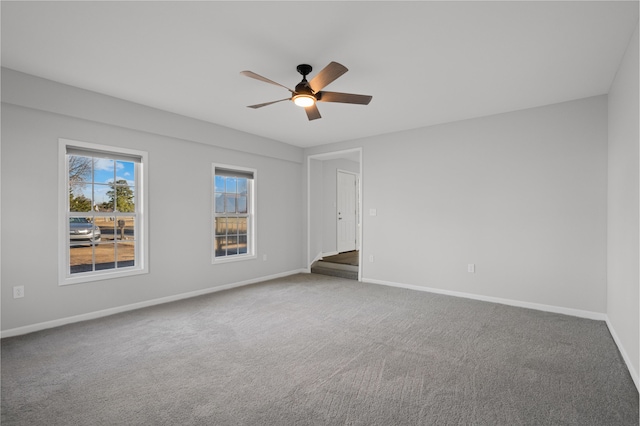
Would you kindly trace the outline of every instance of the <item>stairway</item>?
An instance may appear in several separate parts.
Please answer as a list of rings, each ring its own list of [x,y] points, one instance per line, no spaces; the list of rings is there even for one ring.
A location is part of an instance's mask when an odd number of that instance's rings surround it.
[[[358,280],[358,266],[351,264],[332,262],[333,259],[338,260],[338,256],[342,255],[337,255],[324,258],[313,263],[311,267],[311,272],[319,274],[339,277],[354,280]]]

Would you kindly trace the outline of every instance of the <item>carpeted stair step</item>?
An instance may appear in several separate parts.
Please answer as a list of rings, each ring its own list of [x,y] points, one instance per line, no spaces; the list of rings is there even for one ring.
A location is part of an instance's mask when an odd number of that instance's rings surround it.
[[[344,278],[347,279],[358,280],[358,274],[357,267],[353,267],[351,266],[319,261],[311,267],[311,272],[313,273]]]

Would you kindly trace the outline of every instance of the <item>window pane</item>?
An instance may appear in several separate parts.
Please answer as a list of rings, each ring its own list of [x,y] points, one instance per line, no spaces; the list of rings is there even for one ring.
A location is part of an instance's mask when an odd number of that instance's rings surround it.
[[[113,193],[111,185],[99,184],[94,184],[94,203],[97,207],[98,211],[109,212],[114,211],[114,207],[112,193]]]
[[[216,235],[226,235],[226,223],[227,219],[225,218],[216,218],[215,221],[215,231]]]
[[[227,239],[227,255],[233,255],[238,254],[238,240],[237,236],[229,236]]]
[[[92,204],[91,184],[92,172],[92,157],[71,155],[68,158],[68,171],[69,191],[70,195],[69,200],[69,211],[90,211]]]
[[[241,218],[238,218],[238,233],[241,234],[247,234],[247,227],[248,219],[245,217]]]
[[[77,185],[85,185],[91,183],[92,171],[92,161],[91,157],[72,155],[68,156],[69,180],[70,187],[73,191]]]
[[[135,212],[134,190],[128,184],[126,180],[117,180],[115,187],[112,185],[107,193],[110,205],[116,204],[117,211],[122,212]]]
[[[219,193],[215,193],[215,212],[218,213],[224,213],[224,198],[223,194]]]
[[[225,178],[221,176],[215,176],[214,183],[215,181],[215,187],[214,192],[219,193],[225,192]]]
[[[236,234],[237,232],[237,221],[238,219],[234,217],[230,217],[228,218],[227,219],[227,233],[230,234]]]
[[[115,269],[115,245],[112,243],[107,243],[103,242],[95,246],[95,269],[98,270]]]
[[[94,158],[93,164],[94,166],[94,182],[99,183],[113,183],[115,176],[115,161],[110,159]]]
[[[215,240],[215,246],[214,248],[215,252],[215,256],[225,256],[226,254],[226,237],[216,237]]]
[[[231,193],[236,193],[237,184],[237,178],[231,177],[227,177],[226,180],[226,191],[224,192]]]
[[[98,216],[100,217],[95,217],[94,221],[95,225],[99,228],[101,235],[102,241],[110,241],[114,240],[115,232],[115,217],[104,217]]]
[[[117,243],[117,266],[118,268],[135,266],[135,242],[127,242],[123,243]]]
[[[135,226],[135,218],[126,216],[119,216],[117,219],[115,224],[117,229],[116,230],[117,240],[134,240],[135,238],[134,232]]]
[[[245,178],[238,178],[237,181],[237,193],[240,194],[247,194],[248,180]]]
[[[228,213],[236,213],[236,201],[235,196],[231,195],[232,194],[227,194],[225,198],[226,198],[226,202],[225,204],[226,206],[225,211]]]
[[[238,241],[238,250],[239,254],[246,254],[248,246],[247,241],[247,236],[245,235],[240,235]]]
[[[89,272],[93,270],[93,245],[90,243],[86,243],[72,242],[70,248],[69,247],[70,273],[72,274],[84,272]]]
[[[113,231],[109,229],[113,227],[113,222],[111,218],[106,217],[96,216],[93,220],[93,222],[99,230],[102,238],[110,237],[108,238],[112,240]]]
[[[237,200],[237,212],[240,213],[247,213],[247,197],[245,196],[239,196]]]
[[[94,218],[91,216],[86,217],[69,217],[69,239],[71,244],[91,244],[89,243],[100,241],[101,235],[101,230],[97,225],[93,223]]]
[[[135,184],[135,163],[131,162],[118,160],[116,163],[116,180],[125,180],[130,187],[133,187]]]
[[[73,187],[69,196],[69,211],[74,212],[87,212],[92,210],[92,205],[91,186],[90,184],[84,187],[77,185],[74,189]]]

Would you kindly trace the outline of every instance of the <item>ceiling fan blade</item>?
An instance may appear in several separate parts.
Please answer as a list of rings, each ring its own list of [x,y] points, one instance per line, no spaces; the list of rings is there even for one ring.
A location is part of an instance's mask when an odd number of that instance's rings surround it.
[[[282,87],[286,89],[292,93],[294,93],[294,91],[290,89],[285,86],[257,74],[251,71],[243,71],[239,74],[258,80],[275,85]]]
[[[372,98],[372,96],[366,95],[344,93],[334,92],[327,92],[323,91],[316,94],[317,100],[324,102],[334,102],[355,104],[368,105]]]
[[[248,108],[252,108],[255,109],[270,105],[276,103],[292,99],[290,98],[286,98],[284,99],[278,100],[264,103],[253,105],[248,106]]]
[[[309,85],[314,92],[318,92],[349,70],[346,67],[336,62],[331,62],[324,68],[310,81],[309,80]]]
[[[317,107],[315,103],[313,105],[304,108],[309,120],[309,121],[321,118],[321,116]]]

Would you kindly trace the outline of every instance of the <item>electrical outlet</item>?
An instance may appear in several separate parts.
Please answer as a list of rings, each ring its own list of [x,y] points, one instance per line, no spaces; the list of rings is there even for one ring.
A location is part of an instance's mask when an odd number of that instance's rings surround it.
[[[374,262],[374,255],[369,255],[369,262],[372,263]]]
[[[471,273],[475,273],[475,264],[468,264],[468,272]]]
[[[263,261],[267,261],[267,254],[263,254]]]
[[[14,286],[13,289],[13,297],[16,298],[23,298],[24,296],[24,286]]]

